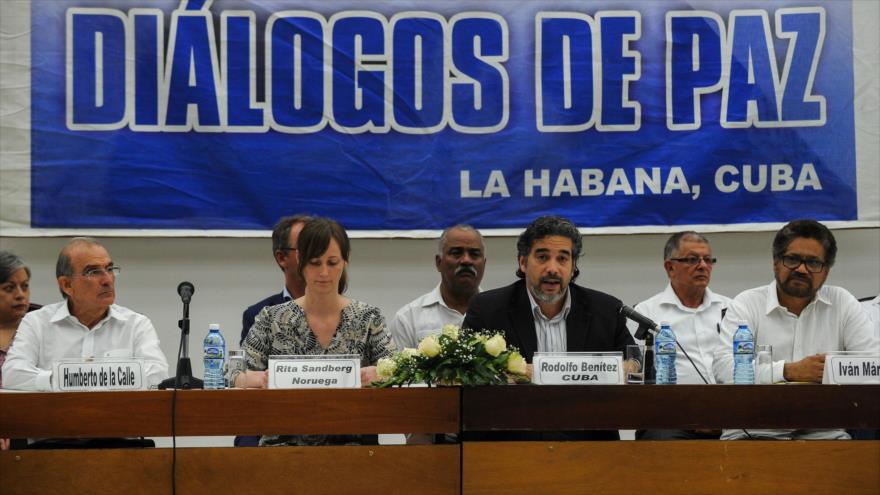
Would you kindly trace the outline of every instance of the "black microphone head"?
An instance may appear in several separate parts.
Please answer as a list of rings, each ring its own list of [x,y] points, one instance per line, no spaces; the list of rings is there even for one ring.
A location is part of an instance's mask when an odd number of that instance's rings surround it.
[[[177,288],[178,293],[184,302],[188,303],[190,300],[194,292],[194,288],[193,284],[187,281],[184,281],[179,284]]]

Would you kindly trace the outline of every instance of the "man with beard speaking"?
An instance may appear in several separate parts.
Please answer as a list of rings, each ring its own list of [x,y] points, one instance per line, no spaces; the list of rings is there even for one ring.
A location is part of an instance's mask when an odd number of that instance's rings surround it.
[[[822,382],[826,352],[837,351],[878,351],[878,341],[874,336],[870,321],[854,296],[843,288],[823,285],[835,261],[837,246],[833,235],[827,227],[814,220],[794,220],[776,233],[772,248],[775,280],[768,285],[744,291],[733,299],[722,323],[721,342],[712,368],[719,383],[731,383],[733,375],[733,336],[740,324],[748,325],[754,336],[756,345],[769,344],[773,347],[772,382]],[[808,439],[848,439],[849,435],[843,430],[748,430],[751,438]],[[747,437],[742,429],[724,431],[721,439],[735,439]]]

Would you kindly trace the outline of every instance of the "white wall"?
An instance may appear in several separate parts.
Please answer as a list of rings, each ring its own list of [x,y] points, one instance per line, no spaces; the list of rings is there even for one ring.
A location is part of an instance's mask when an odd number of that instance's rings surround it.
[[[282,288],[282,277],[271,256],[271,241],[267,238],[104,238],[103,242],[123,271],[118,281],[117,302],[149,316],[159,332],[163,350],[171,363],[176,357],[179,339],[177,324],[182,309],[175,289],[180,281],[190,280],[196,288],[191,307],[192,333],[190,347],[194,374],[202,376],[201,343],[210,322],[220,323],[229,347],[236,348],[243,308]],[[408,301],[431,289],[439,280],[432,263],[437,240],[391,239],[354,239],[350,273],[349,296],[380,306],[387,318]],[[578,283],[613,294],[631,305],[661,290],[666,280],[661,261],[663,245],[668,235],[589,235],[584,241],[586,253],[580,262],[581,272]],[[747,288],[767,283],[771,280],[770,246],[773,232],[748,233],[719,233],[709,235],[714,253],[720,260],[714,271],[712,289],[730,297]],[[839,249],[837,265],[833,268],[828,283],[845,287],[858,297],[876,295],[880,290],[880,229],[836,230]],[[18,238],[0,237],[0,248],[14,251],[26,259],[32,270],[32,301],[43,304],[60,300],[54,277],[54,267],[57,254],[66,238]],[[515,237],[487,238],[488,263],[483,283],[483,289],[499,287],[515,280]]]

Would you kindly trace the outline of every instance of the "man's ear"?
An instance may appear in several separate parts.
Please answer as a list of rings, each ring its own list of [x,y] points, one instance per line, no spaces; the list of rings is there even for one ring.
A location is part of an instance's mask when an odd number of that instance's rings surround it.
[[[435,267],[436,267],[439,272],[440,270],[440,266],[442,258],[441,257],[438,253],[436,256],[435,254]]]
[[[60,290],[70,298],[73,291],[71,282],[71,278],[66,276],[62,276],[57,278],[58,285]]]
[[[285,265],[286,263],[284,251],[280,250],[276,250],[274,253],[274,257],[276,262],[281,270],[285,272]]]

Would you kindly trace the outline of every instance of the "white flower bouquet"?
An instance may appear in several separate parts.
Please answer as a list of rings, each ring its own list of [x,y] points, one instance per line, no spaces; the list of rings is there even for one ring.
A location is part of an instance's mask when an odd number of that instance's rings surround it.
[[[400,386],[424,381],[429,386],[436,384],[445,385],[496,385],[510,382],[525,383],[529,382],[525,360],[515,348],[508,347],[501,333],[463,329],[456,325],[445,325],[439,334],[426,336],[419,344],[417,349],[407,348],[389,358],[380,359],[377,364],[378,380],[372,384],[377,387]]]

